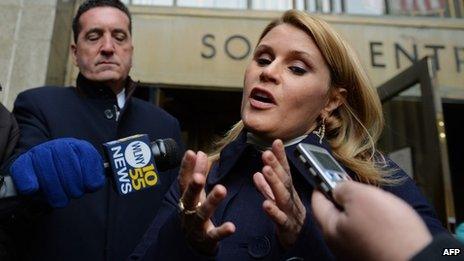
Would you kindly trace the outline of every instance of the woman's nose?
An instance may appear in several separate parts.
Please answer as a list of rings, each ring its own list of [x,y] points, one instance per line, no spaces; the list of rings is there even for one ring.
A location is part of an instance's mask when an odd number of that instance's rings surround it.
[[[260,80],[264,82],[271,82],[275,84],[279,84],[280,82],[280,66],[274,60],[273,62],[264,67],[261,72],[260,76]]]

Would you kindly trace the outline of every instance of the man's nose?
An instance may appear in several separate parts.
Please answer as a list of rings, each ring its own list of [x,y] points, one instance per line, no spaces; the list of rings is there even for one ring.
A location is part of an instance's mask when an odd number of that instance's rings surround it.
[[[279,84],[281,75],[280,74],[280,67],[278,63],[274,60],[274,61],[267,65],[268,66],[263,67],[262,71],[260,75],[260,80],[264,82],[271,82],[275,84]]]
[[[115,48],[113,40],[111,36],[106,36],[102,38],[104,39],[103,40],[102,45],[100,50],[101,54],[105,56],[109,56],[113,54],[114,52],[114,48]]]

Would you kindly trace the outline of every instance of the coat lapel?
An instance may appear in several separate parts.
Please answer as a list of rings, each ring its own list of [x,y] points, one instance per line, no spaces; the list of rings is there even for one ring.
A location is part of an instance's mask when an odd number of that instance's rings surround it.
[[[246,143],[246,133],[242,132],[237,139],[236,139],[224,148],[221,152],[219,161],[214,164],[210,173],[207,180],[207,185],[211,190],[214,185],[219,183],[224,177],[228,175],[231,170],[235,165],[245,150],[247,146],[251,146]]]
[[[220,184],[223,179],[229,174],[248,146],[252,146],[246,143],[246,133],[242,132],[239,137],[232,142],[224,148],[221,152],[219,161],[214,164],[208,176],[206,189],[208,194],[216,184]],[[236,179],[232,179],[231,183],[226,184],[227,193],[226,197],[218,207],[215,212],[213,221],[217,226],[221,223],[224,212],[227,207],[228,203],[235,197],[240,190],[242,186],[243,179],[238,178]]]

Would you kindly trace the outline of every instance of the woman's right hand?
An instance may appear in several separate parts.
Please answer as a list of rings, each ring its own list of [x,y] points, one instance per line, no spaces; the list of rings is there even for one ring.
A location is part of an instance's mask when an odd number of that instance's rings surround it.
[[[234,224],[230,222],[226,222],[217,227],[211,222],[211,217],[220,203],[225,197],[227,192],[225,187],[217,184],[207,196],[205,190],[206,179],[208,168],[208,160],[206,154],[200,151],[198,153],[188,150],[183,157],[178,178],[179,185],[182,195],[179,202],[180,214],[184,233],[191,247],[204,254],[213,255],[217,248],[219,241],[235,232],[235,228]]]

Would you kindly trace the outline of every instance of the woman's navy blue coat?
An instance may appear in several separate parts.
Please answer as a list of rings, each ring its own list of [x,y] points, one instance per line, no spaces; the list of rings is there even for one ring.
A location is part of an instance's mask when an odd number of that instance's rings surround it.
[[[311,175],[294,155],[296,144],[285,148],[290,166],[294,185],[307,210],[307,217],[298,240],[292,249],[284,250],[279,244],[275,232],[275,225],[262,209],[263,197],[253,184],[252,175],[262,169],[261,153],[251,145],[246,143],[246,135],[242,134],[222,151],[219,164],[214,165],[207,178],[206,190],[210,191],[215,184],[223,184],[227,189],[227,195],[216,211],[212,219],[214,224],[219,225],[227,221],[233,222],[236,227],[236,233],[221,241],[217,254],[212,258],[216,260],[250,260],[262,258],[268,260],[284,260],[297,257],[307,260],[320,260],[333,259],[333,255],[324,242],[321,232],[315,223],[312,213],[310,202],[314,182]],[[145,260],[183,260],[208,259],[190,248],[185,241],[181,228],[177,206],[179,199],[179,185],[173,184],[163,203],[164,204],[153,223],[151,229],[144,240],[153,242],[146,254]],[[384,188],[406,201],[417,211],[433,234],[444,231],[432,208],[421,194],[411,179],[407,178],[405,182],[397,186]],[[303,142],[320,146],[318,137],[311,133]],[[400,171],[397,175],[406,177],[405,173]],[[327,144],[323,142],[322,146],[329,149]]]

